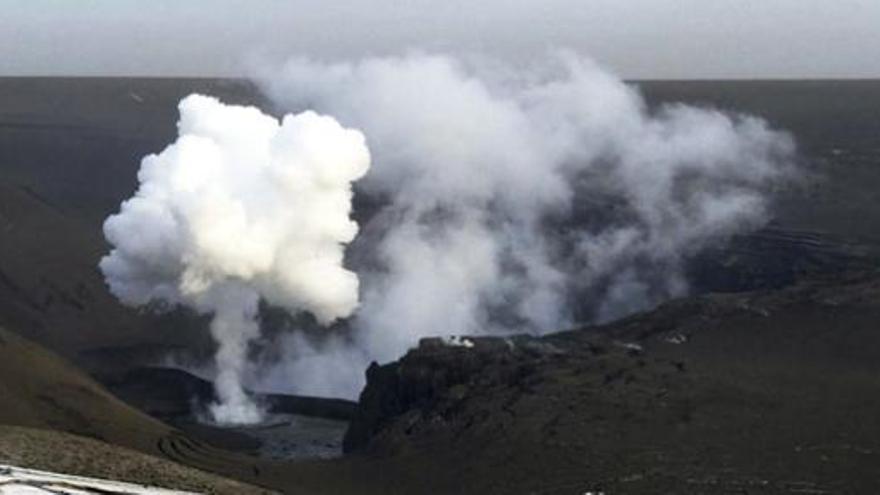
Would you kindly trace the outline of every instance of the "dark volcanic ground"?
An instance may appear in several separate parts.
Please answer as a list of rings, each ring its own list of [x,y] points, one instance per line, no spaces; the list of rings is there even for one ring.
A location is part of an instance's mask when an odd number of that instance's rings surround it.
[[[370,368],[366,387],[345,440],[349,455],[330,461],[288,462],[255,457],[253,440],[189,426],[175,417],[189,412],[190,396],[206,395],[204,382],[141,367],[170,351],[211,352],[201,321],[181,312],[160,319],[121,308],[107,292],[95,265],[105,250],[100,224],[135,189],[135,173],[142,155],[161,150],[174,135],[177,99],[193,91],[204,91],[234,102],[260,101],[252,87],[238,80],[0,79],[0,325],[59,353],[98,376],[110,391],[136,406],[179,426],[172,429],[116,402],[106,390],[66,364],[51,364],[56,373],[27,373],[27,365],[0,367],[0,423],[55,429],[87,436],[290,493],[580,493],[603,490],[607,493],[880,493],[880,272],[880,82],[640,82],[651,102],[681,101],[758,114],[794,134],[801,147],[807,181],[779,191],[773,223],[761,232],[736,238],[691,260],[690,279],[699,295],[606,326],[577,329],[544,338],[476,339],[472,348],[428,340],[398,362]],[[41,359],[34,366],[56,359],[28,342],[0,342],[0,359]],[[351,404],[320,404],[318,415],[351,414]],[[64,390],[58,400],[49,400],[45,390]],[[118,434],[143,423],[137,435]],[[315,407],[288,401],[288,408]]]
[[[459,475],[434,488],[443,493],[580,493],[599,490],[613,493],[876,493],[880,486],[880,361],[876,358],[880,343],[880,271],[839,281],[804,283],[783,291],[706,296],[669,303],[652,312],[599,328],[580,329],[543,338],[473,338],[473,348],[453,347],[428,339],[397,363],[370,369],[359,412],[345,441],[350,452],[439,463]]]

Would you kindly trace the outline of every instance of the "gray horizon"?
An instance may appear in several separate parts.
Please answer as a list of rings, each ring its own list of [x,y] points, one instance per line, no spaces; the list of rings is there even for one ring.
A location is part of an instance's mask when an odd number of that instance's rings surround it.
[[[455,0],[436,5],[425,0],[360,2],[356,0],[337,0],[322,2],[265,0],[157,1],[147,4],[133,0],[0,0],[0,46],[7,48],[0,60],[0,76],[140,76],[163,77],[244,77],[255,64],[298,56],[326,59],[343,59],[421,51],[432,53],[479,54],[523,64],[554,49],[565,48],[591,58],[622,77],[633,80],[660,79],[862,79],[880,77],[880,2],[865,0],[779,0],[757,3],[728,0],[701,2],[694,0],[632,0],[628,2],[560,0],[537,2],[521,0],[488,0],[477,4]]]

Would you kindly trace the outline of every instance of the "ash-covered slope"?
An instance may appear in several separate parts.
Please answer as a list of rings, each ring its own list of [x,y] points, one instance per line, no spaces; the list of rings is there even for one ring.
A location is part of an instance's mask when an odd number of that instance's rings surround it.
[[[880,427],[876,420],[880,412],[880,330],[880,274],[874,271],[832,282],[806,282],[781,291],[707,296],[671,302],[653,311],[607,326],[581,329],[541,338],[473,338],[465,345],[449,345],[437,340],[426,340],[396,363],[370,367],[358,414],[347,436],[346,446],[356,457],[381,458],[390,466],[405,463],[427,469],[434,493],[578,493],[600,489],[610,493],[868,493],[880,490]]]
[[[97,234],[63,213],[29,187],[0,183],[0,264],[0,322],[32,339],[70,356],[82,349],[99,343],[106,345],[144,331],[143,323],[134,313],[118,305],[104,287],[104,281],[93,265],[104,245]]]
[[[251,467],[241,458],[195,441],[118,399],[87,375],[60,357],[12,332],[0,327],[0,461],[32,467],[57,469],[67,473],[106,476],[119,476],[124,479],[146,483],[159,483],[172,488],[189,487],[213,493],[256,493],[260,490],[181,467],[168,467],[172,464],[155,457],[179,461],[184,458],[205,471],[218,464],[224,466],[220,476],[241,476],[242,472],[251,473]]]
[[[152,453],[159,438],[172,433],[170,428],[117,399],[84,373],[51,352],[7,330],[0,328],[0,417],[0,424],[52,429],[82,435]]]
[[[51,471],[61,476],[52,478],[50,483],[44,483],[44,491],[38,493],[56,493],[60,483],[70,489],[74,486],[89,493],[126,493],[159,493],[164,494],[186,492],[226,494],[234,495],[271,492],[173,463],[169,461],[83,437],[59,432],[19,427],[0,426],[0,463]],[[16,473],[6,473],[5,485],[8,489],[40,486],[29,482],[47,479],[39,474],[15,469]],[[65,475],[96,477],[103,480],[68,479]],[[140,486],[131,486],[126,483],[163,487],[155,490]],[[16,480],[21,482],[16,487]]]

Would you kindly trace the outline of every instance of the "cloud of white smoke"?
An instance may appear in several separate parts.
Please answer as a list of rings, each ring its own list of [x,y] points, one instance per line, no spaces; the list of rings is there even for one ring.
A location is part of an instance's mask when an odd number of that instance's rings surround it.
[[[705,246],[765,221],[769,189],[792,170],[794,141],[757,118],[680,105],[649,108],[637,90],[576,55],[564,53],[551,56],[541,68],[524,70],[490,61],[468,62],[445,56],[415,55],[333,63],[296,59],[262,72],[258,78],[269,97],[285,110],[315,108],[365,132],[373,154],[372,173],[359,184],[370,218],[349,252],[362,281],[362,305],[352,321],[351,338],[310,344],[311,353],[294,352],[268,374],[267,385],[277,389],[287,370],[296,371],[284,386],[304,393],[355,396],[363,375],[353,382],[349,369],[361,370],[371,360],[393,359],[423,336],[434,335],[556,331],[572,324],[609,320],[687,293],[683,261]]]
[[[215,387],[219,401],[210,408],[214,420],[223,423],[246,423],[258,421],[263,413],[244,391],[241,382],[250,342],[259,335],[258,306],[261,299],[295,314],[307,310],[323,325],[350,315],[358,305],[358,277],[343,267],[344,248],[357,234],[358,225],[350,219],[353,182],[365,175],[371,159],[361,132],[341,127],[333,118],[310,112],[285,116],[280,122],[254,108],[226,105],[211,97],[192,95],[180,101],[179,139],[160,153],[144,158],[138,176],[140,187],[104,225],[105,236],[114,248],[99,264],[113,293],[125,304],[139,307],[154,301],[187,306],[212,316],[211,331],[218,345]]]

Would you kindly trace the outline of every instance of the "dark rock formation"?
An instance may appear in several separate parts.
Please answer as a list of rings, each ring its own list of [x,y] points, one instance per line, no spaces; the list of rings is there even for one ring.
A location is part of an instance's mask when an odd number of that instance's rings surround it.
[[[523,388],[541,361],[559,356],[563,351],[534,337],[524,336],[514,336],[506,338],[480,337],[464,338],[453,344],[437,338],[423,339],[417,348],[407,354],[400,361],[382,366],[373,362],[367,371],[367,385],[361,395],[358,409],[345,438],[344,448],[348,452],[366,448],[374,436],[380,434],[390,420],[404,414],[410,417],[406,432],[411,433],[414,428],[448,424],[459,419],[455,417],[461,404],[470,397],[473,389],[494,385]]]
[[[875,467],[880,460],[880,428],[875,419],[880,413],[880,331],[880,272],[872,270],[832,280],[803,281],[783,290],[705,296],[681,300],[607,326],[585,328],[540,338],[528,337],[459,339],[458,346],[428,338],[397,362],[369,367],[365,388],[344,445],[355,456],[426,467],[435,462],[460,474],[460,484],[445,486],[446,492],[491,493],[576,493],[599,489],[614,493],[869,493],[880,488]]]

